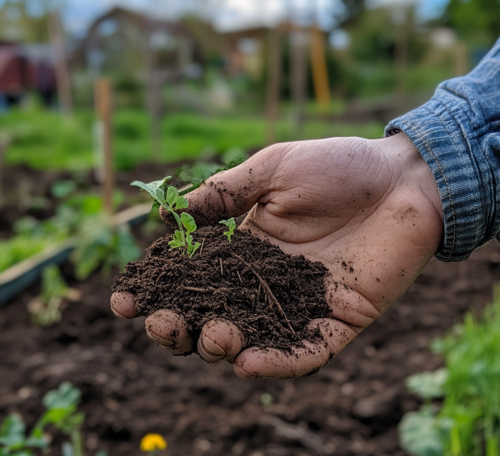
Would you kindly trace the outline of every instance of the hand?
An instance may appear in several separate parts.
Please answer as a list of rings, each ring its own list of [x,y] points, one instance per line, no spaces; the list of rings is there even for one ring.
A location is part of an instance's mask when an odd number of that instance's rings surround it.
[[[376,140],[366,140],[359,138],[339,138],[278,144],[263,150],[238,167],[215,175],[197,190],[188,195],[189,211],[200,225],[215,224],[221,219],[249,212],[241,227],[277,245],[285,252],[292,255],[302,255],[313,261],[320,261],[329,269],[331,276],[327,285],[327,299],[331,307],[330,318],[312,320],[310,327],[319,327],[325,343],[315,345],[305,341],[305,348],[296,348],[291,355],[272,349],[245,348],[245,339],[233,323],[217,319],[206,324],[197,343],[197,352],[209,363],[224,359],[233,363],[236,374],[241,377],[265,377],[286,378],[304,375],[323,366],[365,328],[378,318],[413,282],[437,249],[442,237],[443,216],[437,186],[427,165],[406,135],[401,133],[392,137]],[[195,342],[189,339],[183,317],[168,310],[161,310],[145,319],[148,336],[177,355],[193,351]],[[126,293],[115,293],[110,303],[116,314],[130,318],[135,317],[134,296]]]

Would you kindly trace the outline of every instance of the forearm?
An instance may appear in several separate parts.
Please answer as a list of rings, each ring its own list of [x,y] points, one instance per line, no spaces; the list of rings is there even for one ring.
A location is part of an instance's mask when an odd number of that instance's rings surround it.
[[[438,186],[444,218],[444,240],[436,253],[437,258],[446,261],[457,261],[467,258],[473,250],[493,238],[500,235],[500,167],[500,40],[474,71],[466,76],[446,81],[439,86],[433,98],[423,106],[391,122],[386,129],[387,136],[403,131],[412,141],[428,165]]]

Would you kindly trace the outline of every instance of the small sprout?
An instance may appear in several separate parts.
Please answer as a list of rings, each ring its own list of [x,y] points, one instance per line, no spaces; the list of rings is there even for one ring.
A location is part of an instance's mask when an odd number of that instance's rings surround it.
[[[179,215],[176,211],[188,208],[189,204],[187,200],[179,194],[178,190],[172,186],[166,187],[166,181],[171,178],[168,176],[162,180],[152,182],[148,184],[138,181],[134,181],[131,185],[140,187],[149,193],[151,197],[155,200],[155,205],[163,207],[167,211],[174,217],[179,229],[175,231],[172,240],[168,243],[171,249],[179,248],[191,258],[201,245],[200,243],[193,243],[192,233],[196,232],[197,226],[194,219],[191,215],[184,212]]]
[[[149,433],[151,434],[147,434],[141,439],[140,446],[141,451],[146,452],[151,452],[155,455],[159,454],[160,451],[167,448],[167,443],[161,435],[157,434]]]
[[[231,241],[231,237],[234,233],[234,231],[236,227],[236,223],[234,218],[229,218],[231,219],[219,221],[219,223],[224,225],[229,229],[223,233],[228,238],[229,244]]]
[[[265,412],[270,412],[272,408],[272,405],[274,401],[274,399],[272,395],[268,393],[263,393],[260,398],[260,401]]]

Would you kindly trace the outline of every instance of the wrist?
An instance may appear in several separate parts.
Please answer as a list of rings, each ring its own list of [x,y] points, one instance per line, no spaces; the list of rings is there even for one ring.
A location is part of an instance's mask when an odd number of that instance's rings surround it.
[[[416,205],[420,206],[426,216],[426,235],[428,243],[433,245],[436,251],[443,240],[444,218],[439,190],[431,169],[423,158],[414,144],[406,134],[402,132],[380,140],[384,145],[383,150],[394,168],[395,188],[408,194],[408,198]]]

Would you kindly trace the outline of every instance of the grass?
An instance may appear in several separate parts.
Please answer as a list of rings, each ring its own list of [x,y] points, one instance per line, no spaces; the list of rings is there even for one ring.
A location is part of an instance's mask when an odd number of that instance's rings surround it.
[[[9,135],[12,141],[6,155],[6,163],[11,164],[24,163],[35,169],[46,170],[67,170],[88,169],[93,166],[93,150],[92,127],[95,116],[89,111],[78,111],[71,117],[63,117],[57,112],[31,109],[27,110],[12,111],[0,117],[0,133]],[[198,159],[208,150],[217,153],[222,153],[233,147],[246,149],[264,146],[266,133],[266,123],[262,117],[246,117],[228,116],[212,118],[205,118],[192,114],[166,115],[162,122],[162,147],[160,160],[166,163],[176,162],[185,159]],[[115,165],[117,169],[131,169],[139,163],[151,160],[150,122],[146,113],[138,110],[128,110],[115,113],[113,124],[114,135],[113,140]],[[370,138],[382,137],[384,125],[374,122],[358,125],[311,121],[305,123],[301,139],[296,136],[295,126],[287,120],[280,120],[277,125],[276,137],[278,142],[302,139],[314,139],[335,136],[360,136]]]

